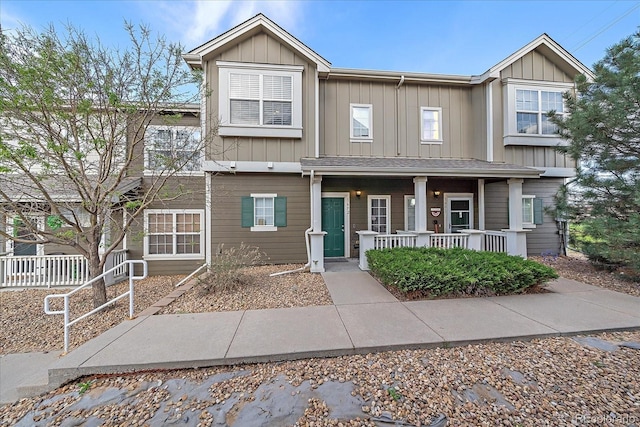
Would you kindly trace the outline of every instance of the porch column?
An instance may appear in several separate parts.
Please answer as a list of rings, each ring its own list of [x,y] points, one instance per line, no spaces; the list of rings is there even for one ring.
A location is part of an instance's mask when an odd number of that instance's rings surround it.
[[[524,230],[522,226],[522,189],[523,179],[512,179],[507,180],[509,187],[509,229],[502,230],[506,232],[506,239],[507,253],[510,255],[520,256],[526,259],[527,257],[526,232],[529,230]]]
[[[507,181],[509,188],[509,198],[508,202],[509,206],[509,230],[522,230],[522,189],[523,179],[509,179]]]
[[[485,179],[478,179],[478,226],[480,230],[485,230]]]
[[[413,179],[414,185],[415,207],[415,232],[422,232],[427,231],[427,177],[416,177]]]
[[[322,231],[322,204],[321,190],[322,176],[314,176],[311,181],[311,202],[312,230],[309,234],[310,242],[310,259],[311,263],[310,267],[310,271],[314,273],[321,273],[325,271],[324,266],[324,235],[327,233]]]
[[[359,268],[366,271],[369,270],[368,261],[366,257],[366,252],[369,250],[374,249],[375,246],[374,237],[380,233],[372,231],[366,230],[361,230],[356,232],[359,236]]]

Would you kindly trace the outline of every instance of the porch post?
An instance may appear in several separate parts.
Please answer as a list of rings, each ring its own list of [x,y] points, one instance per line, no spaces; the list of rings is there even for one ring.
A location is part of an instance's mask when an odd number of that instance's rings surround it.
[[[311,202],[312,230],[309,234],[310,240],[310,258],[311,263],[310,267],[310,271],[314,273],[321,273],[325,271],[324,266],[324,235],[327,233],[322,231],[322,211],[321,202],[322,204],[321,190],[322,176],[313,176],[311,184]]]
[[[523,179],[512,179],[507,180],[509,187],[509,229],[505,230],[506,234],[506,238],[507,254],[520,256],[526,259],[527,257],[526,231],[522,226],[522,189]]]
[[[427,177],[415,177],[413,180],[414,184],[415,206],[415,232],[422,232],[427,231]]]
[[[356,232],[359,236],[359,268],[366,271],[369,270],[368,261],[366,257],[366,252],[369,250],[374,249],[374,237],[380,233],[372,231],[366,230],[361,230]]]
[[[485,179],[478,179],[478,224],[479,230],[485,230]]]

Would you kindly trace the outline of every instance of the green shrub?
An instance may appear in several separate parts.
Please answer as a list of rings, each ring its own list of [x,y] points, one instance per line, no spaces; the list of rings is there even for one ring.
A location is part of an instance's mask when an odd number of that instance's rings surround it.
[[[394,248],[367,251],[366,256],[372,273],[386,285],[396,287],[403,292],[417,292],[431,296],[452,295],[496,295],[518,293],[522,292],[528,288],[558,277],[553,269],[544,265],[515,256],[511,256],[501,253],[481,252],[458,248],[451,249],[429,248]]]
[[[208,274],[199,279],[199,283],[202,287],[202,292],[207,293],[218,291],[227,291],[235,289],[241,286],[246,286],[254,284],[254,278],[243,270],[247,267],[260,264],[263,260],[264,256],[257,247],[252,247],[242,243],[239,247],[224,248],[224,244],[220,246],[220,252],[214,259],[209,268]]]

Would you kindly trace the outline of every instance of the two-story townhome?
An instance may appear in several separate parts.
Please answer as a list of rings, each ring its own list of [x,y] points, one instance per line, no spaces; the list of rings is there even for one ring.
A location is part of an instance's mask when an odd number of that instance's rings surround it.
[[[469,76],[333,68],[327,60],[263,15],[259,14],[182,56],[192,68],[202,69],[212,95],[203,103],[204,133],[217,133],[205,154],[206,205],[205,218],[207,257],[209,262],[221,246],[244,243],[260,247],[273,263],[308,262],[312,272],[324,271],[324,258],[357,256],[365,237],[409,232],[420,241],[450,233],[484,231],[483,248],[495,234],[504,237],[503,250],[524,256],[549,250],[558,252],[562,243],[556,219],[547,214],[555,193],[565,178],[573,176],[575,164],[553,148],[563,143],[546,114],[552,110],[564,115],[563,92],[573,91],[575,75],[592,73],[545,33],[482,74]]]
[[[144,151],[124,182],[123,192],[143,194],[161,167],[154,159],[166,156],[193,156],[184,140],[206,141],[204,160],[188,164],[184,172],[167,180],[160,201],[151,204],[130,227],[120,246],[131,259],[147,259],[151,275],[187,273],[213,258],[223,248],[243,243],[259,247],[273,263],[306,262],[313,272],[323,272],[325,259],[360,256],[360,267],[367,268],[362,254],[367,248],[422,244],[444,246],[454,244],[521,255],[558,252],[562,244],[559,224],[546,208],[553,207],[553,195],[566,178],[574,174],[575,163],[554,149],[563,143],[546,114],[552,110],[564,115],[563,92],[574,90],[574,77],[593,74],[545,33],[482,74],[468,76],[339,69],[262,14],[258,15],[183,55],[189,66],[204,70],[205,94],[200,105],[192,105],[181,111],[180,120],[167,123],[159,114],[142,135],[128,134],[131,141],[144,137]],[[10,255],[74,254],[72,250],[52,245],[15,245],[10,241],[1,242]],[[116,203],[113,228],[126,219],[127,211]],[[60,197],[67,197],[70,210],[82,200],[61,190]],[[40,220],[44,225],[49,215],[44,204]],[[105,230],[104,241],[109,243],[109,230]],[[11,227],[11,217],[1,221]]]

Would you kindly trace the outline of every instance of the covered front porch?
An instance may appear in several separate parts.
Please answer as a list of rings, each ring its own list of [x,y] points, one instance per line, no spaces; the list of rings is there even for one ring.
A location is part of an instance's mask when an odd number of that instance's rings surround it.
[[[527,256],[526,230],[522,222],[522,187],[525,178],[538,178],[540,172],[532,168],[470,160],[338,158],[320,158],[316,159],[303,159],[303,170],[308,169],[311,181],[312,230],[309,234],[311,250],[311,272],[323,272],[325,259],[336,257],[358,257],[360,268],[367,269],[365,254],[367,250],[387,247],[410,246],[463,247],[472,249],[505,252],[523,257]],[[508,186],[508,200],[502,209],[494,209],[485,195],[486,186],[497,183]],[[497,216],[503,217],[503,227],[487,231],[486,223],[495,224],[491,219]]]

